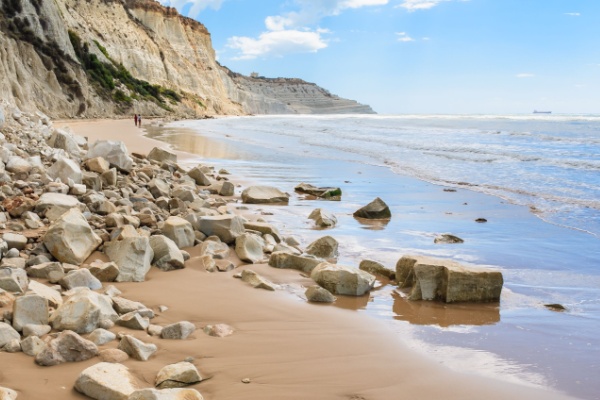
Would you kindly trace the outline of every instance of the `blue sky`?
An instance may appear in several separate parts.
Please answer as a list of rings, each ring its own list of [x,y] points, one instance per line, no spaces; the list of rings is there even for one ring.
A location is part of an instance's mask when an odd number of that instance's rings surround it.
[[[163,4],[176,7],[181,13],[200,21],[208,28],[220,63],[236,72],[248,75],[253,71],[267,77],[293,77],[316,83],[335,94],[367,104],[379,113],[531,113],[534,109],[551,110],[556,113],[600,113],[600,0],[160,0]]]

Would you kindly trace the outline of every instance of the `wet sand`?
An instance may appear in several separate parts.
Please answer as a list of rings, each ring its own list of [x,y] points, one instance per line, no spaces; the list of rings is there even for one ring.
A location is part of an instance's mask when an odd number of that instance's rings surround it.
[[[385,399],[408,398],[433,399],[561,399],[570,397],[538,387],[520,385],[451,370],[438,359],[425,356],[410,349],[386,323],[353,310],[369,300],[367,296],[340,302],[348,308],[308,304],[296,295],[312,282],[295,271],[274,269],[264,265],[239,266],[235,271],[224,273],[208,273],[200,268],[196,259],[197,249],[192,248],[185,270],[165,272],[153,268],[144,283],[115,283],[125,298],[141,302],[156,310],[160,304],[169,308],[151,322],[162,325],[182,320],[192,321],[199,329],[189,339],[181,341],[162,340],[120,327],[113,328],[113,332],[127,332],[142,340],[158,344],[159,351],[147,362],[129,360],[123,363],[151,386],[159,369],[168,364],[191,357],[206,381],[193,386],[208,399],[306,399]],[[86,367],[96,363],[97,359],[51,367],[37,367],[31,358],[21,354],[0,353],[0,384],[19,391],[20,397],[30,399],[53,398],[69,399],[84,398],[72,389],[77,376]],[[145,153],[160,143],[141,136],[142,132],[130,120],[69,123],[75,133],[88,136],[91,142],[97,139],[123,140],[131,152]],[[243,268],[252,269],[281,286],[282,290],[271,292],[255,289],[232,277]],[[235,333],[227,338],[214,338],[203,334],[201,327],[214,323],[226,323],[234,327]],[[114,341],[100,348],[113,348],[118,344]],[[278,208],[260,207],[277,214]],[[252,382],[246,385],[240,381],[248,377]],[[232,255],[231,260],[237,265],[242,264]]]

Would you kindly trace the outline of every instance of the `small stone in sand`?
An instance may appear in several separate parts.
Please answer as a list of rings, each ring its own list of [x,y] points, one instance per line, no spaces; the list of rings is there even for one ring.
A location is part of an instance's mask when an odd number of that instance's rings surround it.
[[[486,223],[487,221],[487,219],[483,218],[479,218],[475,220],[475,222],[480,223]]]
[[[243,380],[242,378],[242,383],[247,384],[251,383],[251,382],[250,378],[244,378]]]

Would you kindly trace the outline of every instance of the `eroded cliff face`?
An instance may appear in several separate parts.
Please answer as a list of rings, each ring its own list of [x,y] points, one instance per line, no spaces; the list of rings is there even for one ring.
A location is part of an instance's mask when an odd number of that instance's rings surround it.
[[[203,25],[151,0],[1,0],[0,17],[0,97],[27,111],[39,110],[53,117],[108,117],[136,112],[148,115],[171,115],[177,117],[195,117],[218,114],[232,115],[251,114],[373,112],[370,108],[349,100],[341,99],[314,85],[299,80],[257,79],[235,74],[217,64],[209,33]],[[107,87],[106,70],[96,68],[102,63],[122,75],[125,70],[126,80],[114,78],[114,87]],[[162,92],[172,92],[172,97],[161,97]],[[152,98],[143,88],[155,94]]]

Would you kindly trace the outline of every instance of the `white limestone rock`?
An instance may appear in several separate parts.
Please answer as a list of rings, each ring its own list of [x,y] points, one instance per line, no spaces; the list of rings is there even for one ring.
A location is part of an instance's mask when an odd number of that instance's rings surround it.
[[[149,238],[149,243],[154,253],[152,264],[162,270],[167,271],[184,268],[184,258],[182,252],[174,241],[163,235],[154,235]]]
[[[161,338],[166,339],[175,339],[180,340],[185,339],[197,329],[194,324],[188,321],[181,321],[176,323],[171,324],[164,327],[161,333]]]
[[[82,183],[82,179],[83,175],[78,163],[70,159],[66,158],[59,158],[51,167],[47,169],[47,175],[53,179],[60,179],[61,182],[66,183],[71,180],[76,184]]]
[[[359,296],[363,295],[373,288],[375,281],[375,277],[367,272],[355,268],[324,262],[314,268],[311,274],[311,278],[322,287],[334,294],[341,295],[346,295]]]
[[[204,216],[200,218],[200,223],[199,230],[207,236],[211,236],[214,235],[218,237],[225,243],[230,244],[234,242],[236,238],[244,232],[244,227],[242,218],[234,215],[221,215],[219,216]]]
[[[247,188],[243,191],[241,195],[243,203],[250,204],[287,204],[289,201],[289,194],[285,193],[274,187],[266,186],[252,186]]]
[[[10,325],[4,322],[0,322],[0,349],[7,345],[10,342],[14,340],[20,340],[20,336],[18,332]]]
[[[154,256],[154,254],[147,237],[139,235],[132,226],[125,226],[119,236],[105,245],[104,251],[111,261],[115,262],[119,267],[119,274],[116,279],[117,282],[141,282],[145,280],[145,277],[151,266],[151,262]]]
[[[183,388],[173,388],[169,389],[140,389],[131,394],[127,400],[203,400],[203,396],[195,389]]]
[[[102,242],[101,238],[93,231],[84,216],[79,210],[74,208],[66,212],[51,225],[43,238],[43,243],[51,254],[58,260],[64,263],[68,263],[78,265],[82,264],[89,256]]]
[[[73,331],[66,330],[58,334],[58,336],[50,341],[35,357],[35,361],[38,365],[45,366],[52,366],[67,362],[75,362],[84,361],[96,356],[98,352],[97,346],[93,343],[83,338]]]
[[[194,245],[195,237],[194,230],[191,223],[181,217],[171,216],[166,220],[162,229],[162,233],[173,241],[180,248],[192,247]]]
[[[0,288],[8,292],[15,293],[24,293],[27,289],[29,282],[26,272],[22,269],[16,269],[8,267],[0,267]]]
[[[72,330],[78,333],[88,333],[99,327],[100,323],[105,320],[116,321],[118,316],[112,307],[112,302],[110,297],[92,291],[87,288],[78,288],[71,291],[70,295],[58,309],[51,315],[50,322],[54,329],[59,330]]]
[[[76,287],[86,287],[92,290],[102,289],[102,283],[95,277],[92,274],[89,270],[85,268],[81,268],[81,269],[69,271],[58,283],[66,290],[72,289]]]
[[[142,386],[141,382],[122,364],[114,363],[101,362],[85,369],[79,376],[76,381],[74,387],[77,391],[95,400],[127,400],[129,396]]]
[[[131,357],[137,360],[142,361],[146,361],[158,350],[157,346],[151,343],[145,343],[139,340],[132,336],[128,335],[124,335],[121,339],[119,343],[118,348],[126,353]]]
[[[88,152],[85,157],[86,160],[97,157],[102,157],[113,166],[120,170],[127,172],[130,172],[133,166],[133,159],[129,156],[128,151],[124,143],[120,141],[99,140],[93,143],[90,147]]]
[[[158,373],[155,382],[155,386],[160,389],[173,388],[180,388],[201,382],[202,378],[197,369],[192,363],[184,361],[164,366]]]
[[[31,324],[40,325],[47,325],[49,320],[48,301],[44,297],[33,294],[17,297],[13,305],[13,316],[12,323],[15,330],[22,331],[25,325]]]
[[[250,263],[256,263],[264,259],[263,247],[261,242],[256,236],[256,235],[245,233],[236,238],[235,243],[235,251],[238,256],[242,261]]]
[[[334,261],[337,260],[339,254],[338,249],[339,244],[338,244],[337,240],[330,236],[325,236],[316,240],[307,246],[306,253],[313,256],[330,261]]]

